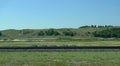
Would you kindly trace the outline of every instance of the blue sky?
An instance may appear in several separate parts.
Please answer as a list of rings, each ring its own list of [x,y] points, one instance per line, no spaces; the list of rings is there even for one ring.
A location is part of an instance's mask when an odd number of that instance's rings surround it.
[[[76,28],[85,25],[120,25],[120,0],[0,0],[0,30],[9,29],[36,29],[53,28]]]

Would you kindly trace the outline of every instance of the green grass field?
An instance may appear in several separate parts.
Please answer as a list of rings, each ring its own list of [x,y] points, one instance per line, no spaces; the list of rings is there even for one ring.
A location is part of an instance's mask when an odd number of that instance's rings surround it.
[[[0,66],[120,66],[120,52],[0,52]],[[0,41],[0,46],[23,46],[40,45],[70,45],[87,46],[120,46],[120,41],[116,40],[112,40],[114,41],[48,41],[32,42],[19,42],[5,41],[7,42],[3,41]]]
[[[61,41],[63,42],[59,41],[48,41],[34,42],[10,42],[0,41],[0,46],[25,46],[38,45],[38,46],[41,45],[71,45],[84,46],[120,46],[120,41]]]
[[[0,66],[120,66],[120,52],[0,52]]]

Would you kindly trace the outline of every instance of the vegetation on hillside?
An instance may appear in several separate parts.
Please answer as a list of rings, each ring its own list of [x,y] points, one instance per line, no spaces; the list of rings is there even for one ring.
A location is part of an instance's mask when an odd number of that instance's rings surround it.
[[[120,38],[120,28],[113,28],[104,30],[100,31],[97,31],[93,33],[95,37],[99,37],[108,38],[116,37],[114,38]]]
[[[66,37],[70,36],[68,37],[83,37],[81,38],[86,37],[99,37],[108,38],[115,37],[120,38],[120,27],[108,25],[102,26],[90,25],[92,26],[82,26],[78,28],[67,28],[55,29],[51,28],[53,29],[28,29],[18,30],[12,29],[0,31],[0,39],[12,39],[27,38],[33,38],[48,37],[58,37],[56,36],[60,37],[60,36],[64,37],[68,36]]]

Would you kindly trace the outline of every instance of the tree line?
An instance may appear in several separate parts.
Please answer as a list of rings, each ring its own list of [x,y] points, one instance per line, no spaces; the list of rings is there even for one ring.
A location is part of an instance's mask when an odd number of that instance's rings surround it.
[[[115,27],[111,25],[103,25],[105,26],[100,25],[96,26],[98,25],[89,25],[91,26],[87,25],[86,26],[82,26],[78,28],[104,28]]]

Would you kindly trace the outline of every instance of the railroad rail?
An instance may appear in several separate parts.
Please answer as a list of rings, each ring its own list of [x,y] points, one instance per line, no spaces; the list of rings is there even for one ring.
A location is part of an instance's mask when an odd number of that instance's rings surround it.
[[[120,46],[36,46],[34,47],[0,47],[0,52],[120,52]]]

